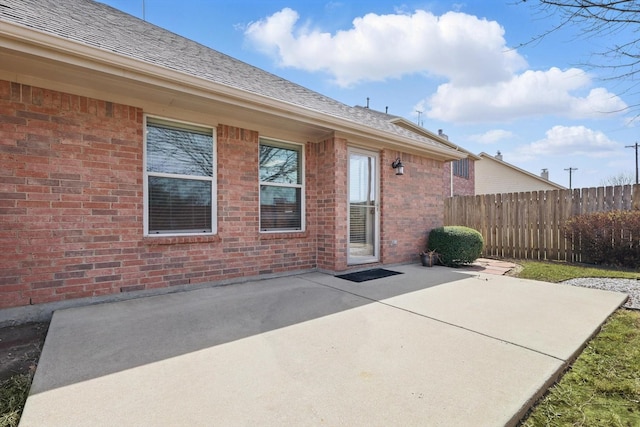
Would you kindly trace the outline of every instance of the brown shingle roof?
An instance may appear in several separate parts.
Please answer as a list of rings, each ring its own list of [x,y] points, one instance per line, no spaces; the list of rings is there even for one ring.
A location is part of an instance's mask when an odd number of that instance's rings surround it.
[[[243,62],[196,42],[106,5],[90,0],[0,0],[0,21],[7,21],[130,58],[234,88],[249,92],[370,127],[374,129],[414,140],[433,147],[446,148],[443,144],[394,125],[383,117],[363,108],[352,107]]]

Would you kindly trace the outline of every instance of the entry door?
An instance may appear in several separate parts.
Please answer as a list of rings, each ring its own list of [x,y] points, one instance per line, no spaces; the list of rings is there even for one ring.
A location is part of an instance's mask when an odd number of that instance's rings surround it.
[[[379,226],[378,157],[377,153],[356,149],[349,149],[348,183],[349,187],[348,238],[349,245],[348,249],[348,264],[354,264],[374,262],[379,261]]]

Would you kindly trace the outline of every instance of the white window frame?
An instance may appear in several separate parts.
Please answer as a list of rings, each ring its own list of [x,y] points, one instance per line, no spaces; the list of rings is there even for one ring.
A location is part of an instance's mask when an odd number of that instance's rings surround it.
[[[292,184],[265,182],[260,181],[260,148],[258,151],[258,182],[259,206],[258,221],[260,233],[289,233],[304,232],[306,229],[306,213],[305,174],[305,144],[281,140],[268,137],[259,137],[259,147],[265,145],[287,149],[298,148],[299,157],[300,179],[300,184]],[[261,185],[290,188],[300,188],[300,205],[301,224],[300,229],[262,229],[262,212]]]
[[[217,234],[217,159],[216,154],[217,150],[216,127],[201,124],[166,118],[159,116],[144,114],[143,151],[143,168],[144,180],[143,184],[144,210],[143,214],[144,232],[144,237],[159,237],[194,236],[213,235]],[[149,233],[149,177],[158,177],[206,181],[211,182],[211,232],[181,232]],[[147,118],[167,123],[169,126],[174,123],[180,127],[180,125],[188,127],[190,126],[202,128],[210,129],[212,134],[212,173],[211,177],[151,172],[147,171]]]

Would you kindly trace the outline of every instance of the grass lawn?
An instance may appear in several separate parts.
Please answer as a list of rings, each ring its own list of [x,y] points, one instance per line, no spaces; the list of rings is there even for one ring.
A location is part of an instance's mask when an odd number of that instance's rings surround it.
[[[593,277],[617,278],[640,279],[640,273],[621,270],[603,268],[577,265],[558,262],[515,261],[524,268],[518,275],[518,277],[555,283],[574,278]]]
[[[0,427],[17,427],[23,408],[27,398],[32,378],[32,374],[17,374],[6,380],[0,384]]]
[[[640,426],[640,311],[620,309],[603,326],[601,331],[588,345],[564,376],[549,391],[522,422],[521,426],[531,427],[536,426]],[[580,277],[598,277],[639,278],[636,273],[555,263],[529,262],[520,262],[524,268],[519,277],[555,282]]]

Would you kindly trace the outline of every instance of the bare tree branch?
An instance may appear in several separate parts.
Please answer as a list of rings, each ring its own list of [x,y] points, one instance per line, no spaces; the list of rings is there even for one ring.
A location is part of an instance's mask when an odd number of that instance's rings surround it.
[[[606,42],[614,37],[616,41],[598,51],[593,52],[593,58],[583,66],[605,70],[610,74],[602,78],[606,80],[616,80],[627,89],[622,90],[629,95],[638,95],[637,85],[640,84],[640,5],[639,0],[519,0],[515,3],[528,5],[550,22],[557,22],[543,33],[535,36],[530,41],[520,44],[524,46],[539,42],[544,38],[553,33],[570,26],[580,29],[579,37],[586,39],[596,39],[600,42]],[[633,102],[628,109],[640,109],[640,102]]]
[[[635,183],[635,178],[633,172],[621,172],[616,175],[609,176],[605,178],[601,181],[601,185],[606,186],[612,186],[629,185]]]

